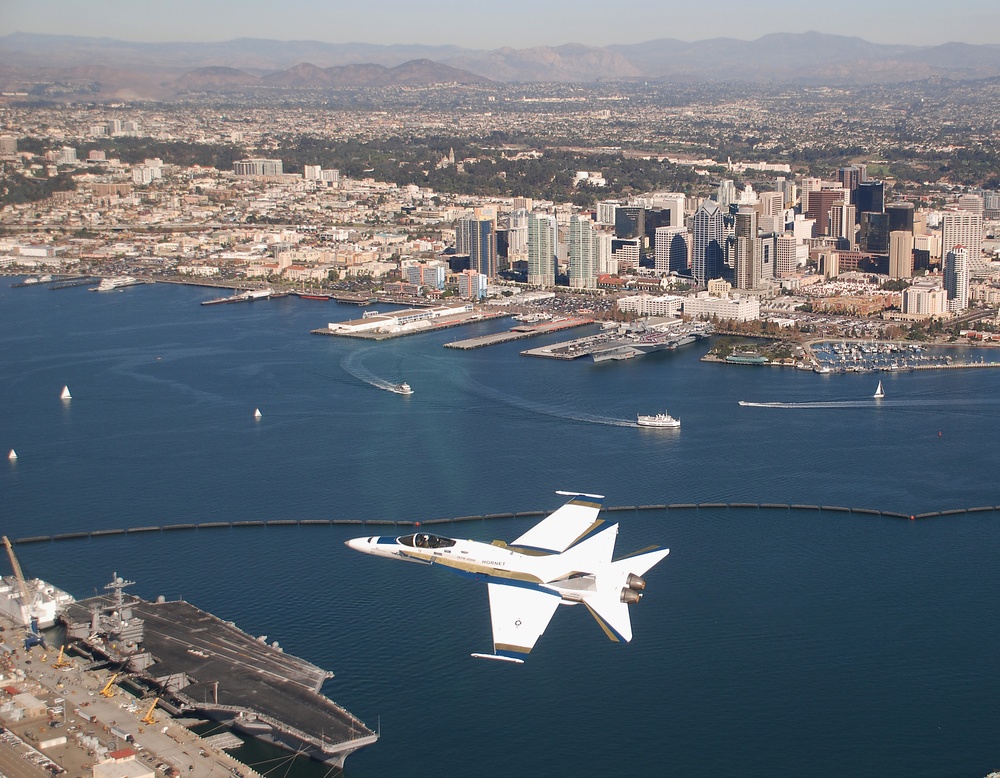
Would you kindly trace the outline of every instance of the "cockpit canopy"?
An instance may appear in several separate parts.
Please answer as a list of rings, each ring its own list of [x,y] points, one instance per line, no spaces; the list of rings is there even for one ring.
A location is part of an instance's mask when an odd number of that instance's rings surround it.
[[[399,543],[412,547],[428,549],[436,549],[450,547],[455,544],[455,540],[423,532],[405,536],[402,536],[397,539]]]

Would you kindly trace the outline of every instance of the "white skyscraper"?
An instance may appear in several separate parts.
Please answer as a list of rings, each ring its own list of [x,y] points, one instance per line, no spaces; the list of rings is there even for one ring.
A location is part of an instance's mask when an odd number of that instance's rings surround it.
[[[556,260],[558,248],[558,227],[555,217],[548,215],[531,213],[528,218],[528,284],[536,286],[555,286]]]
[[[955,246],[963,246],[967,251],[967,266],[970,272],[975,273],[982,266],[981,256],[982,234],[982,218],[980,214],[971,211],[959,210],[949,210],[943,212],[941,218],[941,257],[946,259],[948,254]]]
[[[528,211],[523,209],[517,209],[510,213],[508,224],[508,258],[511,262],[528,259]]]
[[[598,243],[593,220],[579,215],[573,215],[570,220],[569,231],[569,286],[575,288],[596,288]]]
[[[944,283],[947,294],[949,311],[957,313],[963,311],[968,308],[969,296],[969,272],[968,251],[966,247],[959,245],[954,247],[946,253],[944,265]]]
[[[716,200],[719,204],[720,208],[727,210],[729,205],[737,201],[738,194],[734,182],[728,179],[724,179],[720,183],[717,190]]]
[[[656,227],[654,251],[656,272],[665,274],[672,271],[687,275],[690,249],[690,233],[682,226]]]

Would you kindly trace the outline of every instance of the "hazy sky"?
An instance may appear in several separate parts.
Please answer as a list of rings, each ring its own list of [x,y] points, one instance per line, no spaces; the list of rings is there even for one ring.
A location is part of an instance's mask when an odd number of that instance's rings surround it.
[[[218,41],[244,37],[335,42],[456,44],[472,48],[526,47],[574,42],[595,45],[641,42],[662,37],[691,41],[717,37],[754,39],[770,32],[802,32],[810,30],[861,37],[877,43],[937,44],[952,41],[1000,44],[1000,0],[795,0],[622,0],[501,0],[489,3],[466,0],[173,0],[0,0],[0,35],[16,32],[67,34],[137,41]]]

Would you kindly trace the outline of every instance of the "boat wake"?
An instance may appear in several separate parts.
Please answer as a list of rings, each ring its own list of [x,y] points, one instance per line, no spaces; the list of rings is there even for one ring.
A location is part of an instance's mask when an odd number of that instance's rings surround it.
[[[953,409],[957,406],[968,406],[998,403],[1000,399],[990,398],[948,399],[931,399],[927,397],[920,397],[893,399],[887,399],[871,397],[867,399],[796,402],[763,402],[739,401],[739,406],[748,407],[804,410],[850,408],[863,408],[920,409],[938,406]]]
[[[367,348],[347,354],[341,361],[341,367],[355,378],[376,388],[401,395],[398,384],[381,379],[362,366],[362,358],[373,348]]]
[[[479,394],[503,404],[515,407],[528,412],[541,414],[552,417],[600,425],[624,427],[638,427],[637,422],[625,419],[595,415],[556,408],[497,391],[472,380],[468,379],[469,385]]]

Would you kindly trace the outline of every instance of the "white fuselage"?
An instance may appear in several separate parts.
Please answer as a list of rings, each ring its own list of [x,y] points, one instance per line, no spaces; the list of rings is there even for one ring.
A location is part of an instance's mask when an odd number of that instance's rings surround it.
[[[400,537],[380,536],[353,539],[345,543],[352,549],[373,555],[396,558],[417,563],[442,565],[452,571],[477,580],[501,579],[531,587],[557,592],[567,601],[580,601],[585,593],[596,590],[596,571],[590,570],[576,577],[571,577],[576,571],[570,568],[563,554],[537,554],[501,545],[468,540],[457,540],[423,533]],[[433,539],[428,546],[410,545],[405,541],[415,539],[424,536]],[[434,543],[442,544],[433,548]]]

